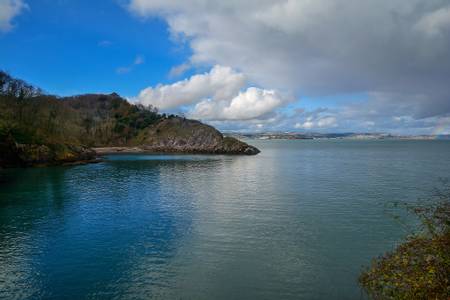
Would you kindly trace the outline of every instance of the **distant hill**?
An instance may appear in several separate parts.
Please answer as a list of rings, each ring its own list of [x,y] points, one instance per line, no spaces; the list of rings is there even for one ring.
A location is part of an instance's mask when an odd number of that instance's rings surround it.
[[[94,148],[110,149],[113,153],[118,146],[123,152],[132,147],[147,152],[215,153],[230,154],[258,154],[257,149],[233,138],[224,138],[222,134],[212,127],[193,120],[189,120],[173,115],[160,114],[153,106],[133,105],[116,94],[89,94],[63,98],[45,94],[39,89],[21,80],[13,78],[4,72],[0,72],[0,166],[20,166],[71,163],[94,160],[97,156]]]

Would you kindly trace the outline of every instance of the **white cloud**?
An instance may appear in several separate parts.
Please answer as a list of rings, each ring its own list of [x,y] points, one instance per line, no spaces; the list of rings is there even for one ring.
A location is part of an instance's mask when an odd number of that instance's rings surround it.
[[[297,123],[293,126],[297,129],[309,129],[313,128],[314,124],[314,123],[310,121],[306,121],[303,123]]]
[[[317,126],[320,128],[326,128],[335,127],[337,126],[336,121],[337,121],[335,117],[325,117],[323,118],[318,120],[317,122]]]
[[[338,126],[336,117],[332,116],[318,116],[317,118],[310,116],[303,122],[299,122],[294,125],[294,128],[299,129],[303,129],[310,130],[314,129],[317,130],[334,128]]]
[[[183,106],[187,107],[187,115],[193,118],[205,120],[230,120],[239,121],[263,118],[287,102],[290,98],[285,96],[274,90],[268,90],[255,87],[245,88],[247,84],[246,76],[227,67],[216,65],[208,72],[201,74],[194,75],[187,79],[166,85],[159,85],[142,90],[134,100],[146,105],[152,105],[162,110],[174,109]]]
[[[445,30],[449,35],[450,31],[450,6],[446,6],[423,16],[416,25],[417,29],[422,31],[429,35],[433,36],[441,33],[445,33]]]
[[[184,63],[182,64],[181,64],[172,68],[171,69],[169,72],[169,78],[174,78],[180,76],[185,73],[185,72],[191,68],[191,65],[188,63]]]
[[[249,87],[245,92],[241,92],[235,97],[231,101],[227,100],[221,101],[205,100],[197,104],[189,115],[194,118],[206,120],[247,120],[259,118],[271,112],[272,112],[286,102],[283,97],[273,90],[266,90],[253,87]]]
[[[17,16],[25,9],[28,7],[22,0],[0,0],[0,32],[6,32],[12,29],[13,27],[12,20]]]
[[[159,85],[155,87],[148,87],[140,92],[136,100],[146,105],[150,104],[163,110],[175,108],[184,105],[192,104],[208,98],[211,98],[217,101],[230,99],[235,96],[246,83],[246,79],[243,74],[235,72],[231,68],[222,66],[216,65],[208,73],[194,75],[188,79],[182,80],[169,85]]]
[[[134,60],[133,63],[127,66],[120,67],[116,69],[116,73],[121,75],[124,74],[130,73],[136,66],[141,65],[145,63],[145,58],[141,55],[137,55]]]
[[[403,99],[401,94],[373,93],[369,93],[364,101],[360,99],[353,102],[349,102],[332,108],[323,108],[312,110],[298,110],[292,115],[286,115],[281,118],[286,128],[289,128],[289,124],[296,129],[301,129],[313,131],[354,132],[386,132],[398,134],[433,134],[437,132],[441,133],[450,130],[450,114],[443,114],[440,116],[432,116],[435,114],[429,114],[418,117],[416,117],[417,112],[424,110],[420,107],[428,105],[428,99],[422,95],[409,95],[407,99]]]

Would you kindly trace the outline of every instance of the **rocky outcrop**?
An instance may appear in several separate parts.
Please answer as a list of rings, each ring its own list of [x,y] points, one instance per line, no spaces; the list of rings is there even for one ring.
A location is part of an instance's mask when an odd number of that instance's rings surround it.
[[[260,152],[258,149],[243,142],[231,137],[224,137],[219,131],[212,127],[198,121],[177,117],[162,120],[154,126],[147,128],[134,142],[133,147],[119,147],[97,148],[97,153],[110,153],[127,152],[131,153],[144,152],[173,153],[198,153],[221,154],[235,154],[254,155]]]
[[[219,153],[232,154],[236,154],[255,155],[261,152],[260,151],[260,150],[253,146],[247,144],[232,137],[224,137],[222,143],[222,145],[218,151]]]
[[[34,145],[36,144],[18,144],[17,146],[19,155],[22,165],[27,166],[36,166],[78,164],[91,162],[96,160],[97,156],[95,152],[91,149],[81,146],[66,144]]]
[[[18,144],[12,137],[8,136],[3,139],[0,143],[0,167],[17,167],[42,166],[72,164],[78,164],[92,162],[97,159],[97,154],[91,149],[85,147],[66,144],[52,144],[48,145],[28,144]]]

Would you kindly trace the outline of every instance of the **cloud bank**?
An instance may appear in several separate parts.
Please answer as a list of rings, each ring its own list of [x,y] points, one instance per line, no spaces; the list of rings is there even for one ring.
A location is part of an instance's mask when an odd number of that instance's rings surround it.
[[[277,90],[289,90],[298,97],[305,96],[311,97],[363,93],[368,94],[368,101],[362,105],[350,105],[352,111],[358,109],[359,119],[363,120],[367,110],[371,109],[384,123],[392,119],[387,108],[394,109],[398,115],[408,116],[414,120],[446,118],[450,113],[450,9],[449,0],[333,0],[249,0],[245,1],[159,0],[131,0],[128,7],[131,12],[140,17],[159,17],[165,19],[172,35],[188,43],[193,52],[189,63],[196,65],[211,65],[218,64],[240,70],[249,80],[259,86]],[[223,112],[218,115],[217,110],[225,111],[222,104],[205,102],[197,105],[197,114],[208,111],[213,115],[228,116]],[[373,121],[365,120],[358,126],[363,127]],[[350,108],[342,107],[341,112]],[[390,121],[389,127],[396,125]],[[291,126],[302,123],[298,121]]]
[[[247,83],[247,78],[241,73],[235,71],[229,67],[216,65],[208,72],[201,74],[194,75],[187,79],[166,85],[159,85],[155,87],[149,87],[141,91],[135,100],[143,104],[156,106],[160,109],[165,110],[177,108],[183,106],[191,106],[187,113],[191,117],[206,120],[247,120],[261,117],[279,107],[288,100],[273,90],[268,90],[252,87],[243,90]]]

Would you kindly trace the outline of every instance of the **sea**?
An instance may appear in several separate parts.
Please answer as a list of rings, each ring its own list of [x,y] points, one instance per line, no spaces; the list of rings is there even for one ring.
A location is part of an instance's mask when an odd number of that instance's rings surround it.
[[[110,155],[101,163],[75,166],[0,170],[0,299],[366,299],[365,293],[358,284],[358,276],[376,257],[394,249],[414,230],[417,222],[395,203],[425,202],[450,174],[450,140],[370,140],[321,139],[317,140],[247,140],[262,151],[254,156],[200,155]]]

